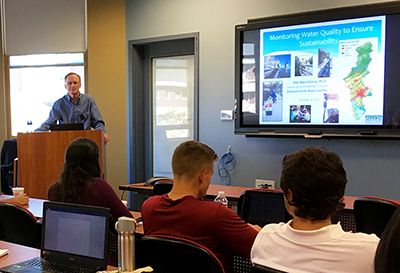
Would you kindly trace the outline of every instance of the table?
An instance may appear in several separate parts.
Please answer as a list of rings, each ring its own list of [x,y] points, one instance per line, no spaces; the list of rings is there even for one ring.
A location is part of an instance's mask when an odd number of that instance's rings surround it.
[[[9,253],[6,255],[0,258],[0,267],[4,267],[9,265],[40,256],[40,250],[35,248],[28,247],[12,243],[1,241],[0,242],[0,249],[8,249]]]
[[[219,191],[224,191],[225,195],[227,198],[230,205],[236,206],[240,196],[242,192],[246,190],[255,189],[255,188],[235,186],[230,186],[210,184],[209,188],[205,197],[205,199],[213,199],[217,196]],[[153,186],[144,186],[144,183],[134,183],[136,184],[124,185],[120,185],[118,190],[123,190],[136,192],[139,194],[150,196],[154,195],[153,192]]]
[[[136,226],[135,233],[140,234],[138,235],[142,235],[144,234],[143,227],[143,223],[138,223]],[[133,217],[136,219],[140,217],[141,217],[141,212],[134,211],[130,211]]]
[[[205,199],[213,199],[218,195],[218,191],[224,191],[225,195],[227,198],[229,203],[234,206],[237,205],[240,196],[244,191],[249,190],[255,190],[256,188],[249,187],[231,186],[210,184],[209,188],[206,195]],[[153,186],[144,186],[144,183],[136,183],[128,185],[120,185],[118,190],[123,190],[136,192],[145,195],[150,196],[154,195],[153,192]],[[345,208],[352,210],[354,201],[358,197],[350,196],[344,196]]]
[[[227,198],[231,206],[233,211],[237,212],[237,204],[240,196],[244,191],[249,190],[254,190],[255,188],[248,187],[230,186],[210,184],[205,200],[212,200],[218,195],[218,191],[224,191]],[[337,220],[341,223],[342,228],[346,231],[351,231],[355,232],[356,230],[355,217],[354,219],[353,207],[354,201],[358,198],[353,196],[344,196],[344,200],[345,206],[343,210],[339,212]],[[136,184],[124,185],[119,186],[119,190],[124,190],[136,192],[145,195],[150,196],[154,195],[152,186],[144,186],[144,183],[134,183]]]
[[[29,202],[28,205],[22,206],[31,212],[36,218],[42,218],[43,210],[43,203],[47,201],[48,200],[33,198],[29,198]],[[12,198],[14,196],[9,195],[5,195],[4,194],[0,195],[0,201],[5,201]]]
[[[47,201],[49,200],[47,200],[34,198],[29,198],[29,204],[24,206],[23,207],[27,209],[37,218],[42,218],[43,212],[43,203]],[[6,195],[2,194],[1,196],[0,194],[0,201],[5,201],[14,197],[10,195]],[[131,211],[132,216],[136,219],[140,217],[141,217],[141,213],[136,211]],[[143,225],[139,224],[136,229],[136,233],[143,234]]]
[[[0,268],[27,260],[35,258],[40,256],[40,250],[38,249],[33,248],[20,245],[12,243],[6,242],[0,240],[0,249],[8,249],[9,253],[2,257],[0,257]],[[114,270],[118,269],[118,268],[111,266],[107,266],[107,270]]]

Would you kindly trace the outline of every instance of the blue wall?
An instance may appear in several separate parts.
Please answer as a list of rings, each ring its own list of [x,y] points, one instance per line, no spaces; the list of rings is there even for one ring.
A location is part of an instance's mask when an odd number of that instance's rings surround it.
[[[322,146],[339,154],[343,160],[348,176],[348,183],[346,194],[355,196],[372,195],[394,199],[400,199],[399,179],[395,173],[400,163],[400,141],[390,140],[313,139],[291,138],[248,138],[233,134],[234,126],[233,121],[220,121],[220,110],[232,109],[234,98],[234,25],[246,23],[247,19],[321,9],[380,2],[355,0],[351,1],[309,0],[200,0],[126,0],[126,40],[130,40],[163,36],[194,32],[199,32],[199,50],[200,57],[199,72],[200,140],[210,146],[221,156],[227,151],[227,146],[231,145],[238,164],[232,174],[232,185],[253,187],[256,178],[275,180],[279,184],[281,161],[284,155],[311,145]],[[221,183],[216,171],[212,183],[217,184]]]

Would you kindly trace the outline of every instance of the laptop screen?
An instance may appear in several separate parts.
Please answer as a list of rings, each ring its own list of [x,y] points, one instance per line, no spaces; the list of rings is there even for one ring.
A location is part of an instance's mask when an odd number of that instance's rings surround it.
[[[87,265],[91,266],[103,263],[107,264],[107,241],[109,217],[109,209],[97,207],[63,203],[51,202],[44,202],[42,238],[42,258],[49,259],[63,260],[81,265]]]
[[[252,224],[256,224],[262,226],[272,223],[286,222],[293,218],[286,211],[284,200],[284,196],[282,192],[265,190],[249,190],[245,192],[243,204],[242,209],[242,213],[241,218],[245,221]]]

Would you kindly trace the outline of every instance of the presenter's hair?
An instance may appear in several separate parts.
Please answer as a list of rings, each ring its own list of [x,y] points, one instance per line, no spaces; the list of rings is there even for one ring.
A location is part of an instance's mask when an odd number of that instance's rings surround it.
[[[79,79],[79,82],[81,82],[81,78],[80,75],[78,75],[78,74],[74,72],[72,72],[68,73],[64,78],[64,81],[66,81],[67,77],[71,75],[75,75],[78,76]]]
[[[400,272],[400,261],[399,257],[400,253],[400,209],[397,209],[388,223],[382,235],[376,252],[374,265],[375,273],[395,273]]]
[[[82,195],[84,196],[90,189],[95,177],[100,177],[99,153],[99,149],[96,143],[92,140],[85,138],[78,138],[71,142],[66,151],[64,166],[61,175],[61,180],[58,189],[58,201],[72,203],[82,203]]]
[[[208,146],[200,142],[196,141],[189,141],[182,143],[176,148],[172,157],[172,163],[171,163],[174,176],[184,176],[187,178],[193,178],[203,170],[208,170],[213,163],[219,158],[214,151]]]
[[[282,162],[282,171],[280,185],[287,199],[292,193],[292,197],[288,203],[296,208],[294,211],[295,215],[312,221],[325,220],[344,207],[343,198],[347,181],[346,174],[341,159],[336,153],[328,151],[322,147],[308,147],[304,149],[297,151],[285,156]]]

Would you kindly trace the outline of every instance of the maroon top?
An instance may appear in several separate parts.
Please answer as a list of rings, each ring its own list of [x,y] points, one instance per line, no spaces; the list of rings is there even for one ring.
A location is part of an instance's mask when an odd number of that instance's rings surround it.
[[[169,198],[167,193],[161,196],[154,196],[146,200],[142,207],[142,216],[144,232],[145,235],[167,235],[185,238],[196,242],[203,245],[213,252],[218,257],[227,273],[233,272],[233,255],[235,252],[245,258],[249,258],[251,248],[258,232],[248,225],[234,212],[220,203],[209,201],[203,201],[191,196],[186,196],[175,201]]]
[[[82,196],[82,204],[95,206],[106,207],[110,209],[110,223],[112,224],[116,222],[119,217],[123,216],[132,217],[132,215],[128,209],[121,201],[113,189],[106,181],[101,178],[95,178],[93,186],[89,192],[86,196]],[[57,189],[59,185],[59,182],[51,184],[48,190],[48,199],[51,201],[58,201],[57,193]],[[109,227],[112,228],[112,226]]]

